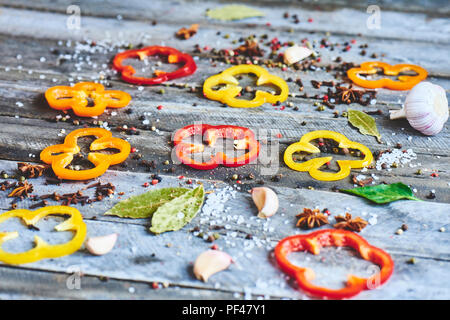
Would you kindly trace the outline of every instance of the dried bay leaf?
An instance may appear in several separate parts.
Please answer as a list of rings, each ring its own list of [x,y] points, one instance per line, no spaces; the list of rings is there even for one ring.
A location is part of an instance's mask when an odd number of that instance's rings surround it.
[[[152,221],[152,225],[150,229],[151,232],[158,234],[168,231],[175,231],[180,229],[192,220],[203,205],[205,194],[203,184],[195,189],[193,189],[170,201],[159,207],[153,215]]]
[[[207,11],[206,14],[209,18],[225,21],[232,20],[238,20],[247,18],[252,17],[258,17],[265,16],[265,13],[247,6],[243,5],[229,5]]]
[[[115,206],[105,213],[105,215],[112,215],[127,218],[146,218],[151,217],[154,212],[161,206],[182,195],[191,190],[186,188],[162,188],[160,189],[155,189],[139,195],[131,197],[116,204]]]
[[[381,136],[377,128],[374,118],[367,114],[363,112],[356,110],[352,109],[348,109],[348,121],[354,126],[359,129],[360,133],[367,135],[375,136],[380,144],[381,142]]]
[[[381,204],[392,202],[398,200],[404,199],[415,200],[420,200],[414,196],[412,191],[406,184],[400,183],[386,184],[382,184],[374,186],[370,186],[360,187],[352,189],[342,189],[339,191],[352,194],[363,197],[367,199],[376,203]]]

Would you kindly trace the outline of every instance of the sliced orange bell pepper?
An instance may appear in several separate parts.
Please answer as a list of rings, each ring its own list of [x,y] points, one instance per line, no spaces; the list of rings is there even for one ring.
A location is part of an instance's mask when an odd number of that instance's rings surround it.
[[[104,90],[104,86],[100,84],[91,82],[83,82],[75,84],[73,87],[65,86],[57,86],[47,89],[45,96],[51,108],[58,110],[68,110],[72,109],[77,116],[85,117],[89,117],[101,115],[107,107],[112,108],[121,108],[127,106],[131,100],[131,96],[126,92],[115,90]],[[89,107],[89,98],[93,100],[93,106]]]
[[[77,180],[85,180],[94,178],[99,176],[106,172],[110,165],[118,164],[126,160],[130,152],[131,148],[129,143],[122,139],[113,137],[110,131],[100,128],[81,128],[73,131],[66,136],[63,144],[53,145],[46,148],[41,152],[40,157],[43,162],[51,165],[54,172],[60,179]],[[88,160],[96,166],[92,169],[80,170],[71,170],[65,168],[72,162],[74,154],[80,153],[80,148],[77,144],[77,139],[84,136],[95,136],[98,138],[91,143],[90,148],[91,151],[96,151],[108,148],[118,149],[121,152],[110,155],[96,152],[92,152],[88,154]]]
[[[368,62],[363,62],[359,68],[352,68],[347,71],[348,78],[360,86],[366,88],[384,88],[396,90],[408,90],[412,88],[427,77],[427,71],[423,68],[419,66],[410,64],[403,64],[391,65],[383,62],[372,61]],[[398,81],[395,81],[388,78],[384,78],[377,80],[369,80],[359,77],[360,74],[377,74],[377,68],[382,68],[385,75],[396,76],[400,73],[406,71],[413,71],[418,74],[413,76],[405,75],[398,76]]]
[[[371,245],[363,238],[355,233],[346,230],[330,229],[326,229],[306,234],[290,236],[281,240],[274,249],[275,257],[281,269],[286,273],[296,279],[300,288],[310,295],[321,298],[336,299],[343,299],[352,297],[364,290],[374,289],[387,281],[394,271],[394,263],[390,255],[381,249]],[[356,250],[363,259],[373,262],[381,268],[379,272],[369,278],[361,278],[354,275],[349,275],[346,286],[341,289],[331,289],[314,285],[311,281],[316,277],[314,272],[311,268],[300,267],[293,264],[288,260],[288,256],[291,252],[306,251],[316,255],[319,254],[321,247],[327,247],[325,246],[350,247]]]
[[[31,211],[23,209],[13,210],[0,214],[0,224],[11,218],[19,218],[23,220],[27,226],[33,226],[41,219],[49,215],[68,215],[71,217],[55,227],[55,231],[74,231],[75,235],[70,241],[62,244],[51,245],[47,243],[39,236],[35,236],[35,247],[25,252],[17,253],[12,253],[3,251],[2,244],[19,236],[19,232],[0,232],[0,261],[10,264],[22,264],[34,262],[46,258],[56,258],[71,254],[78,250],[82,245],[86,236],[86,225],[83,221],[82,215],[77,209],[66,206],[48,206],[35,211]]]

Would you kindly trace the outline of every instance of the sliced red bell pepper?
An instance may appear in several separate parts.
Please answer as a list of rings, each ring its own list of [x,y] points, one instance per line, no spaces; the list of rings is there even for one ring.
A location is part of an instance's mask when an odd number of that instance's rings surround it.
[[[119,53],[114,57],[113,66],[117,71],[121,72],[122,78],[125,81],[133,84],[144,85],[153,85],[162,83],[166,81],[190,75],[196,71],[196,65],[193,59],[189,54],[183,53],[171,47],[155,46],[150,46],[138,49],[129,50]],[[131,58],[140,58],[141,60],[148,56],[152,56],[153,55],[159,55],[168,56],[168,63],[184,63],[184,65],[175,71],[171,72],[163,72],[161,71],[157,72],[157,76],[152,78],[140,77],[134,76],[136,71],[131,65],[122,65],[123,60]]]
[[[244,127],[225,125],[214,126],[206,124],[193,124],[178,130],[175,134],[173,141],[175,148],[175,154],[180,162],[196,169],[207,170],[215,168],[220,164],[229,167],[235,167],[247,164],[255,160],[258,156],[260,147],[259,142],[255,139],[255,135],[252,130]],[[225,153],[221,152],[216,153],[208,162],[200,162],[191,158],[191,154],[204,151],[204,144],[182,142],[182,140],[195,135],[202,135],[206,143],[210,146],[214,146],[218,138],[224,138],[233,139],[235,149],[248,150],[244,155],[237,157],[230,158]]]
[[[274,251],[278,264],[283,271],[296,279],[300,288],[312,296],[331,299],[342,299],[354,296],[364,290],[373,289],[387,281],[393,273],[394,268],[394,264],[389,254],[379,248],[372,246],[363,238],[357,234],[349,231],[336,229],[326,229],[313,232],[308,234],[296,235],[285,238],[278,243]],[[312,269],[297,266],[291,263],[287,257],[289,253],[297,251],[308,251],[314,254],[319,254],[320,248],[326,246],[334,246],[338,247],[345,246],[353,248],[360,254],[363,259],[373,262],[381,268],[379,272],[369,278],[361,278],[354,275],[349,275],[346,286],[341,289],[331,289],[315,285],[310,282],[316,277]]]

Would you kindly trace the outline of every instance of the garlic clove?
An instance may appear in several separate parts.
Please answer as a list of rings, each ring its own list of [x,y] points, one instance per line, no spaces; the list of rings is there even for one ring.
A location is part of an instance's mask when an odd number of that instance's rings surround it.
[[[397,119],[406,117],[411,126],[425,135],[434,135],[440,132],[449,117],[448,102],[445,91],[442,87],[428,82],[421,82],[411,89],[406,98],[403,109],[399,110],[391,111],[390,119]]]
[[[85,245],[87,249],[91,254],[96,255],[103,255],[111,251],[113,248],[117,240],[118,235],[119,234],[115,233],[113,234],[96,237],[91,237],[86,240]]]
[[[205,282],[207,282],[209,277],[214,274],[221,271],[227,269],[232,262],[232,258],[227,253],[217,250],[207,250],[198,256],[194,264],[193,272],[196,278]]]
[[[299,47],[298,45],[294,45],[294,46],[288,48],[284,53],[284,62],[289,65],[300,61],[306,58],[314,53],[313,51],[308,48],[304,47]]]
[[[258,215],[259,218],[267,218],[273,216],[277,211],[279,206],[279,202],[277,194],[271,189],[266,187],[258,187],[251,190],[252,198],[259,212]]]

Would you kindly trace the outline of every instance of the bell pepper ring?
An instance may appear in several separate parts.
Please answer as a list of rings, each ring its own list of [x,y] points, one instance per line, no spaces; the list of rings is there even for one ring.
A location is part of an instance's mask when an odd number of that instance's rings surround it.
[[[46,89],[45,96],[51,108],[58,110],[67,110],[72,109],[77,116],[84,117],[89,117],[101,115],[107,107],[110,108],[121,108],[127,106],[131,100],[131,96],[126,92],[115,90],[109,90],[105,91],[103,85],[97,83],[87,82],[76,83],[73,87],[65,86],[57,86]],[[93,106],[89,107],[89,98],[93,100]]]
[[[193,58],[189,54],[183,53],[171,47],[157,46],[149,46],[139,49],[127,50],[116,55],[113,60],[113,66],[117,71],[121,72],[121,76],[123,80],[129,83],[140,85],[153,85],[160,84],[166,81],[187,76],[193,74],[197,68]],[[143,59],[148,56],[152,56],[154,55],[160,55],[167,56],[169,63],[184,63],[184,65],[175,71],[169,72],[158,71],[156,77],[152,78],[140,77],[134,76],[136,70],[130,65],[122,65],[124,59],[135,58]]]
[[[391,65],[383,62],[372,61],[368,62],[363,62],[359,68],[352,68],[347,71],[347,75],[351,81],[362,87],[375,89],[376,88],[385,88],[395,90],[408,90],[412,88],[427,77],[427,71],[423,68],[419,66],[410,64],[403,64]],[[377,68],[382,68],[385,75],[396,76],[400,73],[406,71],[413,71],[418,74],[413,76],[409,75],[402,75],[398,76],[398,81],[395,81],[388,78],[384,78],[377,80],[366,80],[358,76],[362,74],[377,74]]]
[[[277,245],[274,250],[276,260],[282,271],[295,278],[300,288],[308,294],[315,297],[331,299],[341,299],[350,298],[365,290],[373,289],[385,283],[390,277],[394,270],[394,263],[390,255],[381,249],[371,245],[362,237],[350,231],[337,229],[325,229],[306,234],[290,236],[281,240]],[[345,287],[340,289],[331,289],[315,285],[311,281],[316,277],[314,272],[311,268],[300,267],[293,264],[287,258],[291,252],[306,251],[316,255],[320,253],[320,248],[328,246],[343,247],[343,246],[350,247],[357,251],[362,258],[372,262],[381,268],[379,272],[368,278],[361,278],[350,274]]]
[[[288,167],[294,170],[308,172],[315,179],[323,181],[334,181],[342,179],[346,177],[350,174],[351,168],[362,168],[371,164],[373,160],[373,156],[370,150],[365,146],[359,143],[351,141],[348,138],[341,134],[336,132],[325,130],[316,130],[303,135],[299,142],[291,144],[286,150],[284,154],[284,161]],[[319,170],[323,165],[332,160],[332,157],[324,157],[311,159],[302,163],[298,163],[293,160],[293,154],[297,152],[320,153],[320,149],[309,142],[319,138],[331,139],[339,143],[339,148],[345,148],[356,149],[360,151],[364,154],[364,159],[360,160],[337,160],[340,169],[337,173],[330,172],[326,172]]]
[[[40,157],[43,162],[51,165],[54,172],[60,179],[77,180],[86,180],[95,178],[105,173],[109,166],[117,164],[126,160],[131,150],[130,144],[126,141],[112,136],[111,132],[102,128],[81,128],[71,132],[66,136],[63,144],[53,145],[46,148],[41,152]],[[97,151],[108,148],[118,149],[121,152],[113,154],[107,154],[95,152],[88,153],[88,160],[96,166],[94,168],[83,170],[77,170],[65,169],[72,162],[74,155],[80,152],[80,148],[77,144],[77,139],[85,136],[94,136],[98,138],[92,142],[90,146],[90,151]]]
[[[180,129],[175,134],[173,140],[175,148],[175,154],[180,162],[193,168],[203,170],[208,170],[216,168],[220,164],[229,167],[235,167],[244,165],[253,161],[258,157],[260,145],[256,139],[253,131],[247,128],[243,127],[228,125],[222,125],[216,126],[205,124],[193,124]],[[197,161],[192,158],[190,154],[203,152],[205,148],[204,144],[182,142],[182,140],[197,135],[203,136],[205,141],[210,147],[214,146],[219,138],[226,138],[234,140],[234,148],[237,150],[249,150],[241,156],[231,158],[222,152],[217,152],[209,161],[203,162]]]
[[[258,107],[267,102],[272,104],[285,101],[288,97],[289,89],[287,83],[280,77],[270,74],[267,70],[260,66],[254,65],[238,65],[229,68],[218,74],[211,76],[204,82],[203,91],[205,96],[209,99],[219,101],[231,107],[248,108]],[[236,99],[242,90],[242,86],[239,86],[239,82],[234,76],[240,74],[253,74],[257,76],[256,86],[271,84],[274,85],[280,89],[280,93],[276,95],[260,90],[256,90],[255,97],[251,100]],[[225,84],[225,87],[218,90],[213,90],[214,87],[221,84]]]
[[[2,245],[7,241],[17,238],[20,234],[17,232],[0,232],[0,261],[9,264],[22,264],[34,262],[46,258],[56,258],[71,254],[77,251],[82,245],[86,236],[86,225],[83,221],[82,215],[77,209],[67,206],[49,206],[33,211],[22,209],[13,210],[0,214],[0,224],[11,218],[19,218],[23,220],[27,226],[34,226],[38,221],[47,216],[52,215],[68,215],[71,217],[55,227],[55,230],[60,232],[65,231],[72,231],[75,233],[73,238],[69,241],[65,243],[52,245],[46,242],[38,236],[35,236],[35,247],[27,251],[19,253],[11,253],[3,250]]]

